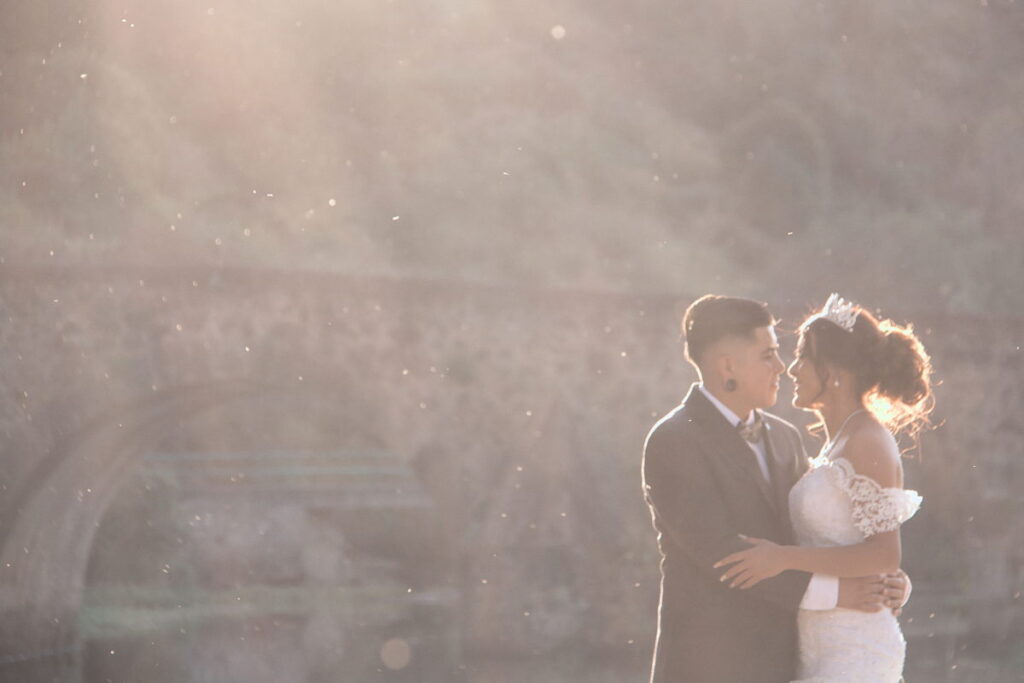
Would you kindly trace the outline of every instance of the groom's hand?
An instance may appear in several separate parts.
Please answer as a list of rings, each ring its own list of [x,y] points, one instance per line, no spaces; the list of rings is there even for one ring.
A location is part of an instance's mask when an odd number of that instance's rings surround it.
[[[838,607],[866,612],[876,612],[889,608],[895,616],[900,616],[903,607],[909,599],[912,586],[909,577],[900,569],[898,573],[854,578],[840,578],[839,583]]]
[[[900,616],[903,606],[908,602],[912,588],[909,576],[901,569],[897,573],[886,575],[884,580],[885,588],[885,606],[892,610],[894,616]]]
[[[864,612],[878,612],[885,608],[886,575],[873,575],[863,577],[839,579],[839,589],[837,607],[856,610]]]

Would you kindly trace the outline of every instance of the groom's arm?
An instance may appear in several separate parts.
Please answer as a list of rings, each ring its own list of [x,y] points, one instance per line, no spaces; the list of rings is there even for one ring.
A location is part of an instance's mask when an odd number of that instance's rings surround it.
[[[725,515],[715,482],[707,461],[692,442],[672,434],[664,434],[657,428],[649,437],[644,450],[643,473],[646,499],[654,511],[658,530],[667,535],[673,544],[681,548],[695,566],[709,577],[718,580],[721,571],[713,568],[715,561],[750,546],[738,536],[744,531],[735,527]],[[793,610],[799,607],[811,575],[805,572],[785,571],[775,577],[763,581],[747,591],[753,597],[779,604]]]

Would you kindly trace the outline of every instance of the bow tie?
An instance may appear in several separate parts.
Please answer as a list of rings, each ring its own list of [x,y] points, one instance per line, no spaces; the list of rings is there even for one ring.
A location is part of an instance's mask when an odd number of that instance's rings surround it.
[[[760,415],[755,413],[755,418],[753,422],[749,424],[742,423],[737,424],[737,429],[740,435],[748,442],[752,444],[756,444],[761,442],[764,435],[765,425],[763,420]]]

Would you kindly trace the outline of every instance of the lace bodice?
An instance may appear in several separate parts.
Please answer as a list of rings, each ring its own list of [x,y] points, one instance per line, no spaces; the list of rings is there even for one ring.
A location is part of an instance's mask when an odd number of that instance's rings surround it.
[[[855,544],[874,534],[895,529],[917,512],[922,499],[915,491],[880,486],[874,479],[856,473],[851,462],[843,457],[835,457],[827,447],[811,464],[811,468],[791,489],[789,500],[791,520],[800,545],[820,547]],[[895,617],[888,609],[872,613],[843,609],[817,611],[801,609],[798,614],[800,653],[799,680],[793,683],[899,683],[905,655],[905,643]]]
[[[827,452],[811,461],[811,469],[794,485],[789,495],[790,514],[799,545],[818,547],[855,544],[874,534],[896,529],[920,508],[922,497],[915,491],[881,486],[871,478],[856,473],[851,463],[843,457],[830,458]]]

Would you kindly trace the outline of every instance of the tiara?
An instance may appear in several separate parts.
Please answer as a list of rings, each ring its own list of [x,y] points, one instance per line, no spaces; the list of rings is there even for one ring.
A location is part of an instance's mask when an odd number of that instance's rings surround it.
[[[852,332],[858,313],[855,306],[852,302],[845,300],[836,293],[832,293],[819,313],[812,317],[815,319],[822,318],[830,321],[839,326],[847,332]]]

